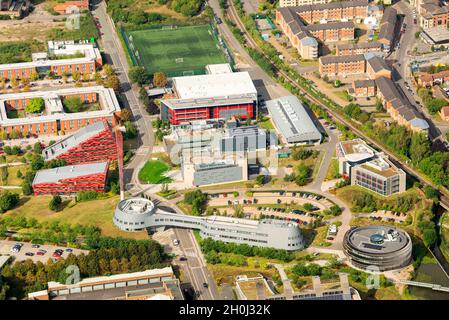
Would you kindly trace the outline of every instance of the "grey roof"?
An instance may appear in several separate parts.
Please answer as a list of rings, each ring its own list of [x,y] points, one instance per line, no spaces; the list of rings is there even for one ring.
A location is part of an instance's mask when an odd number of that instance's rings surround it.
[[[266,134],[266,131],[258,126],[245,126],[241,127],[229,128],[227,131],[229,137],[240,136],[249,136],[262,135]]]
[[[385,60],[378,57],[379,56],[375,56],[367,60],[367,63],[370,65],[374,72],[378,72],[382,70],[387,70],[391,71],[390,67],[386,64]]]
[[[390,46],[394,38],[394,33],[397,20],[397,12],[394,8],[388,7],[384,10],[384,13],[382,19],[380,23],[380,29],[378,37],[379,41],[385,40],[389,42]]]
[[[316,39],[312,37],[308,36],[306,36],[301,39],[300,40],[303,46],[318,46],[318,43]]]
[[[422,130],[427,130],[429,129],[429,125],[427,121],[423,119],[418,118],[411,120],[411,122],[410,122],[413,127],[418,127],[424,129]]]
[[[98,121],[80,129],[75,133],[65,138],[46,148],[42,152],[43,159],[47,161],[54,159],[59,155],[64,153],[68,150],[93,137],[101,132],[105,129],[105,125],[103,121]]]
[[[358,54],[356,55],[334,56],[328,55],[329,56],[320,57],[319,59],[322,65],[328,64],[341,63],[349,62],[364,61],[366,57],[362,54]]]
[[[384,11],[380,24],[381,25],[385,23],[395,24],[397,20],[397,10],[391,7],[387,7]]]
[[[382,46],[380,43],[376,42],[362,42],[364,43],[359,43],[353,44],[349,43],[345,44],[338,44],[337,47],[340,50],[344,50],[351,49],[356,50],[356,49],[375,48],[379,48],[379,50]]]
[[[368,79],[366,80],[355,80],[353,83],[355,88],[370,87],[374,87],[376,85],[374,80]]]
[[[38,171],[33,181],[33,185],[43,183],[57,183],[61,181],[66,179],[95,174],[101,173],[105,172],[108,166],[108,162],[101,162],[97,163],[85,164],[77,165],[60,167]]]
[[[395,98],[400,97],[399,93],[392,80],[385,77],[381,77],[375,80],[380,92],[381,92],[384,97],[385,100],[390,101],[394,100]]]
[[[289,7],[296,12],[300,12],[315,11],[332,9],[341,8],[362,7],[368,7],[368,0],[355,0],[353,1],[349,1],[333,2],[322,4],[315,4]]]
[[[323,137],[316,127],[305,107],[295,96],[286,96],[277,99],[271,100],[266,103],[268,109],[276,126],[289,143],[300,142],[306,142],[319,140]]]
[[[307,26],[307,29],[310,31],[326,30],[345,29],[352,29],[356,27],[352,21],[347,21],[345,22],[331,22],[319,24],[312,24]]]

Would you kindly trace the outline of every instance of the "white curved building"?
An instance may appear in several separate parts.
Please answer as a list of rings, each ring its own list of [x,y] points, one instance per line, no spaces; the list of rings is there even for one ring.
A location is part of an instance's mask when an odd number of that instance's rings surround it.
[[[116,208],[113,220],[114,224],[121,230],[132,232],[135,231],[141,231],[147,228],[152,230],[169,227],[176,227],[194,229],[199,230],[201,237],[228,242],[280,249],[292,251],[304,248],[304,240],[301,231],[296,223],[273,219],[251,220],[217,216],[198,217],[167,212],[156,208],[152,201],[142,198],[133,198],[120,201]]]

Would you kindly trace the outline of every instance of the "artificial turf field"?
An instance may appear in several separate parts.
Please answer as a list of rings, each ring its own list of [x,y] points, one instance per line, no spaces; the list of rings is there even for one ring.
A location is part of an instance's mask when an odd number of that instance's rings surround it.
[[[226,63],[227,62],[222,50],[217,47],[217,42],[212,34],[210,26],[205,25],[203,26],[175,27],[172,29],[157,29],[126,31],[127,42],[131,52],[138,64],[144,66],[150,74],[160,71],[164,72],[170,76],[178,76],[191,73],[204,73],[204,67],[208,64]],[[138,54],[134,53],[136,49]]]

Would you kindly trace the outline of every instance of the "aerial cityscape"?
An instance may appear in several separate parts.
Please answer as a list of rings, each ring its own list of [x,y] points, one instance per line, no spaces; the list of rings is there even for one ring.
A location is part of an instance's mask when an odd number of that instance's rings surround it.
[[[176,314],[218,317],[228,311],[192,307],[218,300],[236,304],[250,300],[265,305],[265,313],[238,309],[238,315],[270,315],[268,305],[286,304],[286,300],[371,300],[449,300],[449,1],[433,0],[0,0],[0,300],[172,300]]]

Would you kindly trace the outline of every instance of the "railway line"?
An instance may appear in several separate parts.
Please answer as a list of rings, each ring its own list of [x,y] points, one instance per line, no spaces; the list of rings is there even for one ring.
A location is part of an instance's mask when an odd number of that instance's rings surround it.
[[[417,178],[421,182],[431,186],[440,191],[440,204],[447,210],[449,210],[449,190],[437,186],[428,178],[424,176],[415,169],[404,163],[394,154],[386,149],[375,140],[367,135],[337,112],[323,103],[298,84],[298,82],[285,72],[279,69],[273,64],[276,73],[283,76],[287,80],[291,82],[305,97],[322,108],[326,110],[331,117],[349,128],[353,132],[365,140],[374,147],[382,151],[389,156],[391,161],[396,165],[404,170],[408,174]],[[228,12],[229,16],[242,32],[247,42],[247,45],[256,50],[271,62],[271,60],[260,48],[248,32],[237,13],[232,0],[229,1]]]

